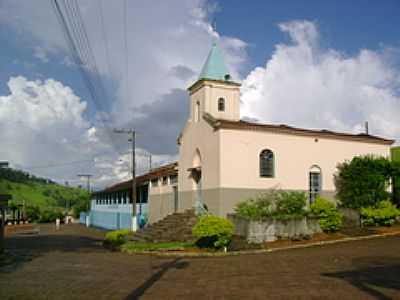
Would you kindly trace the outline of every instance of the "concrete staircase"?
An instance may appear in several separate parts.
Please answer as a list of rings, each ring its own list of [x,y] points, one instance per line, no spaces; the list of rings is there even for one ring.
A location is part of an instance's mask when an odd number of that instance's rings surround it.
[[[178,213],[174,213],[157,222],[150,225],[134,233],[130,238],[130,240],[140,242],[154,242],[193,241],[194,239],[192,236],[192,227],[196,224],[197,218],[193,209]]]

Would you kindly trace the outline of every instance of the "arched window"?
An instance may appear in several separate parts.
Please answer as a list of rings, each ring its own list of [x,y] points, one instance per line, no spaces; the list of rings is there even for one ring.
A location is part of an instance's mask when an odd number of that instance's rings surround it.
[[[218,111],[225,111],[225,99],[223,98],[219,98],[218,101]]]
[[[201,118],[200,102],[198,101],[197,101],[194,108],[194,120],[195,122],[199,122]]]
[[[322,178],[320,166],[314,165],[310,168],[309,173],[309,195],[310,203],[312,204],[318,196],[319,196],[322,189]]]
[[[270,150],[268,149],[264,149],[260,154],[259,161],[260,159],[260,177],[274,177],[274,153]]]

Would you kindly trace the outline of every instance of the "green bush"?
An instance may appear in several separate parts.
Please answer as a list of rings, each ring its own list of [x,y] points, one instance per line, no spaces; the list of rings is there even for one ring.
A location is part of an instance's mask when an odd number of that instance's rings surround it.
[[[344,207],[359,209],[360,207],[374,206],[379,199],[388,199],[388,194],[387,189],[389,180],[393,175],[396,170],[392,162],[387,159],[382,157],[365,156],[363,157],[354,157],[351,162],[346,162],[338,165],[338,172],[335,176],[335,183],[338,197]]]
[[[394,224],[396,220],[396,218],[400,216],[400,210],[396,208],[396,206],[389,201],[387,199],[386,201],[382,201],[378,203],[374,206],[366,207],[361,209],[361,213],[362,223],[367,226],[390,226]]]
[[[205,215],[200,217],[198,221],[193,228],[192,231],[193,236],[199,240],[196,243],[199,247],[216,248],[216,249],[228,246],[231,240],[233,234],[234,226],[232,222],[224,218],[219,217],[210,215]]]
[[[128,239],[127,238],[130,233],[130,231],[128,230],[115,230],[117,231],[112,231],[107,233],[105,237],[104,244],[106,246],[108,246],[112,248],[117,248],[121,246],[122,244],[126,243]]]
[[[259,220],[268,217],[272,215],[274,211],[274,207],[272,202],[265,194],[261,194],[256,198],[251,198],[245,201],[238,203],[234,211],[239,215],[245,218],[253,220]]]
[[[306,214],[305,207],[307,199],[305,193],[301,192],[289,191],[289,192],[272,189],[270,191],[261,194],[255,198],[251,198],[245,201],[241,202],[236,206],[235,211],[238,215],[251,220],[262,220],[269,217],[282,218],[297,216],[302,216]]]
[[[277,217],[294,216],[303,216],[305,213],[305,208],[307,200],[307,195],[303,192],[299,192],[293,191],[287,192],[283,191],[279,193],[278,199],[276,205],[276,209],[275,214]]]
[[[40,211],[40,215],[39,222],[42,223],[50,223],[55,222],[58,217],[61,221],[65,215],[63,209],[57,208],[49,208],[51,207],[43,209]]]
[[[25,210],[26,214],[26,216],[30,221],[35,222],[39,222],[40,220],[40,214],[41,216],[40,208],[37,206],[27,206]]]
[[[325,199],[321,197],[317,197],[315,201],[310,207],[311,213],[315,215],[319,218],[319,222],[320,226],[323,231],[332,232],[337,231],[341,228],[342,222],[342,216],[337,209],[334,204]]]

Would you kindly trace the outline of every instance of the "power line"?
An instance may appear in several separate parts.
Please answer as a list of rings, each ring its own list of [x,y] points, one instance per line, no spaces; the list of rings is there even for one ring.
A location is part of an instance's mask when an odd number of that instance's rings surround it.
[[[113,153],[115,152],[102,152],[104,153],[100,153],[95,156],[91,158],[80,160],[64,162],[56,163],[51,163],[42,165],[26,166],[21,166],[25,169],[41,169],[57,167],[82,163],[89,162],[94,162],[99,156]],[[137,149],[135,149],[135,155],[141,157],[151,157],[151,154],[145,153],[137,153]],[[121,156],[133,153],[131,151],[129,152],[125,152],[120,154]]]
[[[125,58],[125,86],[126,100],[128,104],[129,98],[129,50],[127,38],[127,0],[124,0],[123,24],[124,34],[124,38]]]
[[[111,70],[109,50],[109,46],[106,32],[105,27],[105,23],[103,9],[103,1],[101,0],[99,0],[99,12],[101,25],[103,42],[104,42],[105,46],[104,48],[105,52],[105,57],[106,57],[108,73],[111,74]],[[110,98],[112,98],[111,96],[111,92],[110,94]]]
[[[94,103],[101,112],[105,111],[103,104],[107,98],[105,91],[92,49],[90,43],[82,18],[79,7],[76,0],[63,1],[64,5],[60,5],[60,0],[52,0],[53,7],[61,26],[73,59],[79,70],[86,86]],[[114,144],[110,135],[109,136],[110,145],[112,144],[116,152],[120,153]],[[105,121],[99,120],[103,123]]]

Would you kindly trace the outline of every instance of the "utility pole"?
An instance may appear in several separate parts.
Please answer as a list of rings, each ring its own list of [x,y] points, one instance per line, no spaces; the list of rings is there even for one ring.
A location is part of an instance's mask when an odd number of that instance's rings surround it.
[[[81,178],[86,178],[87,180],[87,190],[90,194],[90,178],[94,175],[88,174],[78,174],[77,176]]]
[[[135,130],[131,129],[126,130],[122,129],[118,130],[119,129],[114,129],[114,132],[117,133],[122,134],[126,134],[130,135],[129,141],[131,142],[132,152],[132,196],[131,194],[132,202],[132,231],[136,231],[137,229],[137,225],[136,206],[136,171],[135,173],[136,166],[135,155],[135,151],[136,145],[135,147],[136,139],[136,134]]]
[[[87,190],[89,194],[89,198],[90,197],[90,178],[94,175],[90,174],[78,174],[77,176],[81,178],[86,178],[87,180]],[[89,199],[89,202],[87,206],[87,211],[89,211],[89,208],[91,199]]]
[[[0,219],[1,217],[0,224],[0,255],[4,250],[4,244],[5,226],[5,207],[8,206],[8,202],[11,198],[11,195],[7,194],[1,195],[0,193]],[[9,166],[8,162],[2,161],[0,163],[0,168],[7,167]]]
[[[152,155],[150,152],[149,157],[149,171],[153,170],[152,169]]]

